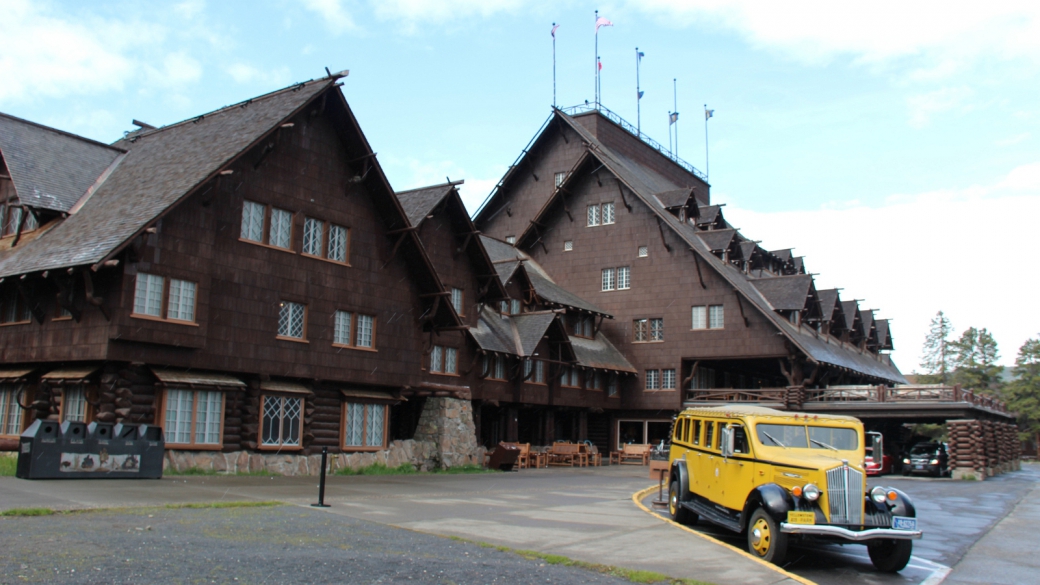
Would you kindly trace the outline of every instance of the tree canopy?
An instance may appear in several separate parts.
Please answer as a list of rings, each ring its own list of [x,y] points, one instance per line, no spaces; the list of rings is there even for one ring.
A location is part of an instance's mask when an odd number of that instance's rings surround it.
[[[996,363],[999,358],[997,342],[986,328],[977,329],[970,326],[958,340],[951,343],[953,372],[952,381],[965,388],[991,394],[1000,388],[1002,368]]]
[[[1040,336],[1036,338],[1027,340],[1019,350],[1014,371],[1014,378],[1004,388],[1002,394],[1008,405],[1008,409],[1019,414],[1019,427],[1025,436],[1031,438],[1040,434]]]
[[[950,349],[950,337],[952,333],[952,326],[950,321],[940,309],[931,322],[929,332],[926,338],[923,349],[923,360],[920,365],[924,370],[924,374],[920,376],[921,382],[935,384],[946,384],[950,382],[950,377],[953,369],[951,364],[953,355]]]

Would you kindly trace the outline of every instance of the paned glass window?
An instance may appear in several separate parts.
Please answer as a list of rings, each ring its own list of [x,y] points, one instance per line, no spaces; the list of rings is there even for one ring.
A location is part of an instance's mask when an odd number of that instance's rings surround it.
[[[495,379],[504,380],[505,378],[505,358],[499,355],[495,355],[493,359],[494,359],[494,372],[492,377]]]
[[[707,328],[707,307],[703,306],[693,306],[691,311],[692,323],[691,328],[695,330]]]
[[[662,389],[670,389],[674,390],[676,387],[675,381],[676,379],[676,373],[675,369],[663,369],[662,372],[662,383],[661,385]]]
[[[352,314],[344,311],[336,311],[334,315],[334,338],[333,343],[341,345],[350,345],[351,341],[351,334]]]
[[[709,328],[714,329],[722,329],[724,326],[724,305],[712,305],[708,307],[709,324]]]
[[[535,370],[533,380],[536,383],[542,384],[545,383],[545,363],[540,360],[535,360]]]
[[[324,239],[324,222],[313,218],[305,218],[303,237],[303,253],[315,256],[321,256]]]
[[[157,317],[161,317],[162,313],[162,299],[164,284],[164,278],[160,276],[143,273],[138,273],[136,277],[134,304],[134,313],[142,315],[148,315]]]
[[[566,251],[572,251],[573,249],[573,241],[569,240],[568,240],[564,242],[563,246],[563,250]]]
[[[646,384],[645,386],[646,390],[655,390],[660,389],[660,374],[659,370],[653,369],[655,370],[646,370]]]
[[[587,208],[587,226],[592,227],[600,225],[600,208],[598,204],[596,205],[589,205]]]
[[[602,270],[601,281],[601,291],[610,291],[615,290],[615,272],[614,268],[607,268]]]
[[[603,203],[602,206],[601,217],[603,225],[613,224],[615,221],[615,206],[613,202]]]
[[[221,445],[221,426],[223,415],[223,393],[214,391],[198,391],[179,389],[171,389],[166,391],[166,400],[164,433],[167,444],[182,445]]]
[[[374,347],[374,332],[375,320],[374,316],[357,314],[357,335],[356,346],[361,347],[370,348]]]
[[[511,314],[515,315],[521,313],[521,304],[520,300],[516,299],[511,299],[510,304],[510,310]]]
[[[639,246],[637,252],[637,256],[640,257],[647,257],[648,255],[648,246]]]
[[[299,397],[271,396],[262,396],[263,402],[261,440],[262,446],[299,446],[301,442],[303,423],[303,399]]]
[[[282,301],[280,305],[278,332],[278,336],[299,339],[303,339],[305,335],[306,305],[286,301]]]
[[[463,289],[459,288],[451,288],[451,298],[452,306],[459,315],[464,315],[463,306],[464,308],[464,296]]]
[[[663,318],[655,318],[650,320],[650,332],[649,341],[664,341]]]
[[[263,232],[266,207],[261,204],[246,200],[243,205],[243,212],[240,237],[245,240],[257,242],[263,242]]]
[[[31,314],[28,307],[16,289],[10,288],[0,303],[0,323],[8,324],[11,323],[22,323],[31,321]]]
[[[433,346],[430,356],[430,371],[443,373],[443,358],[444,348],[440,346]]]
[[[385,446],[386,406],[378,404],[344,403],[344,448],[381,448]]]
[[[633,342],[644,342],[648,340],[648,319],[638,319],[633,321]]]
[[[618,267],[617,270],[617,289],[619,290],[630,289],[630,267]]]
[[[193,282],[175,279],[170,279],[169,301],[167,309],[167,319],[186,321],[194,321],[194,316],[196,289],[196,284]]]
[[[506,243],[511,244],[515,244],[516,240],[516,239],[515,235],[510,235],[505,238]]]
[[[87,422],[87,405],[85,392],[85,388],[81,385],[73,385],[65,388],[63,392],[62,417],[63,421],[83,422]]]
[[[554,176],[555,182],[555,187],[560,187],[565,180],[567,176],[567,172],[556,172]]]
[[[349,231],[346,227],[335,225],[329,226],[328,250],[327,257],[331,260],[347,263],[347,251],[349,235]]]
[[[17,436],[21,434],[23,417],[22,410],[18,405],[19,391],[18,386],[5,384],[0,386],[0,435]]]
[[[292,213],[283,209],[272,208],[270,222],[269,245],[287,249],[291,248],[292,218]]]
[[[607,384],[607,395],[612,397],[617,395],[618,391],[618,382],[617,375],[611,374],[608,379]]]

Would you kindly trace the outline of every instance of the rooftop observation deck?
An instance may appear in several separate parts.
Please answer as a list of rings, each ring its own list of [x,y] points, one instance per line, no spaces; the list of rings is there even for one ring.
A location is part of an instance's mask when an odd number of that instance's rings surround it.
[[[844,414],[863,419],[904,419],[916,421],[984,418],[1012,422],[1015,418],[1002,401],[954,386],[929,385],[900,385],[895,387],[879,386],[833,386],[823,389],[782,388],[687,390],[684,407],[709,406],[738,403],[753,404],[786,410],[814,413]]]

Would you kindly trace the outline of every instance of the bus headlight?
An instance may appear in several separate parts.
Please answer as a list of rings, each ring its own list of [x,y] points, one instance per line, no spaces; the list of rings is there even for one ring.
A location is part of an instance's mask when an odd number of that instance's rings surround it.
[[[803,491],[803,495],[808,501],[813,502],[819,499],[821,493],[818,487],[813,484],[809,483],[804,486]]]
[[[884,487],[876,486],[871,490],[870,495],[871,499],[876,503],[881,504],[885,503],[887,497],[887,493]]]

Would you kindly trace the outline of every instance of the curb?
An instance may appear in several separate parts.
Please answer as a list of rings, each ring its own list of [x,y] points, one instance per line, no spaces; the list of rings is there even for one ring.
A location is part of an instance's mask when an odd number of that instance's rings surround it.
[[[642,510],[657,519],[719,546],[723,547],[772,570],[790,579],[803,585],[819,585],[815,582],[789,572],[771,563],[765,561],[741,549],[680,524],[668,518],[661,517],[642,504],[642,499],[652,491],[658,489],[658,486],[651,486],[632,494],[632,501]]]

